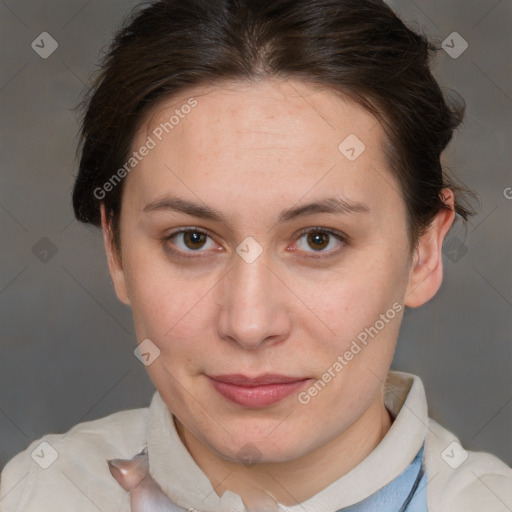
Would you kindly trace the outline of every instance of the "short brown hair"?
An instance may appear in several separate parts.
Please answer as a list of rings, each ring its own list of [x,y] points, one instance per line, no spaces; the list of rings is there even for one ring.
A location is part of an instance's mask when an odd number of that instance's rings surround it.
[[[386,131],[389,145],[388,157],[390,168],[398,180],[408,213],[408,229],[412,249],[440,209],[447,208],[440,195],[442,187],[452,188],[455,195],[455,212],[466,221],[473,212],[467,195],[476,196],[469,188],[454,183],[443,167],[439,158],[464,116],[464,103],[448,102],[430,71],[430,57],[438,49],[426,37],[409,29],[382,0],[161,0],[135,9],[115,37],[84,103],[85,109],[81,131],[81,160],[73,191],[73,205],[76,217],[81,222],[101,226],[99,206],[103,202],[112,226],[116,248],[120,251],[119,220],[123,183],[115,187],[101,200],[93,192],[103,184],[126,162],[134,136],[145,114],[158,102],[193,86],[232,80],[253,80],[267,77],[292,78],[329,87],[351,97],[377,117]]]

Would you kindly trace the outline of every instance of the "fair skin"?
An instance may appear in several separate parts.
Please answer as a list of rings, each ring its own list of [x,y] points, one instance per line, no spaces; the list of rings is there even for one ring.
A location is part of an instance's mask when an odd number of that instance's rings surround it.
[[[162,353],[147,369],[154,385],[174,415],[178,433],[195,461],[208,477],[219,496],[227,489],[240,494],[248,505],[257,504],[257,492],[265,492],[287,506],[306,500],[355,467],[377,446],[393,422],[384,405],[384,382],[393,357],[403,309],[307,404],[298,403],[298,391],[267,407],[248,407],[234,403],[214,389],[208,376],[233,373],[254,376],[268,373],[305,378],[301,391],[309,389],[348,348],[355,337],[396,303],[414,308],[422,305],[435,295],[442,281],[441,244],[454,218],[453,210],[441,210],[411,256],[406,224],[406,212],[399,185],[389,170],[382,146],[386,135],[373,115],[351,100],[298,81],[263,80],[259,82],[190,89],[183,95],[164,100],[145,117],[132,148],[140,148],[154,129],[192,96],[199,104],[148,153],[125,180],[120,224],[122,263],[116,257],[108,222],[102,207],[103,231],[111,276],[119,299],[132,307],[138,342],[149,338]],[[368,210],[345,213],[312,213],[279,223],[280,211],[333,196],[365,204]],[[142,210],[151,203],[170,195],[210,207],[224,214],[225,223],[166,209]],[[349,134],[356,134],[367,149],[351,162],[337,148]],[[235,251],[248,235],[256,240],[263,252],[250,264]],[[347,242],[340,242],[332,233],[316,239],[298,230],[316,227],[345,234]],[[257,447],[258,464],[242,465],[240,453],[250,445]],[[183,233],[164,240],[179,229],[206,229],[208,236],[195,235],[191,242]],[[453,192],[443,189],[444,202],[453,209]]]

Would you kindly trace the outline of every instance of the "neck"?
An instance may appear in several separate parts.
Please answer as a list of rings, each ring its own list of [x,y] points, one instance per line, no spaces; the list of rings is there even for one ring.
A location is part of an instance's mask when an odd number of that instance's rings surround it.
[[[291,461],[262,463],[246,466],[223,459],[209,449],[190,432],[175,418],[176,428],[182,441],[197,464],[209,479],[217,494],[221,496],[227,490],[239,494],[246,505],[251,508],[251,504],[261,504],[263,497],[271,496],[280,503],[286,506],[292,506],[307,500],[349,472],[373,451],[391,427],[392,420],[384,405],[382,393],[375,402],[350,427],[322,446],[302,457]]]

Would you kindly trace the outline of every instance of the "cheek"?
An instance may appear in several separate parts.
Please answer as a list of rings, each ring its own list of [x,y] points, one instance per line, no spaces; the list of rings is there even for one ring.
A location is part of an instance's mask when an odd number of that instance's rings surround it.
[[[168,264],[163,264],[155,258],[146,257],[142,254],[133,254],[131,258],[127,260],[126,284],[131,303],[135,327],[139,341],[145,338],[149,338],[163,351],[181,352],[185,347],[191,351],[205,333],[205,323],[208,317],[205,310],[208,303],[207,294],[210,287],[205,279],[184,279],[184,273],[174,269]],[[179,344],[170,342],[177,339],[181,340]]]
[[[369,286],[370,279],[347,278],[331,285],[324,294],[317,294],[315,304],[315,310],[323,321],[335,334],[322,327],[322,332],[329,332],[325,337],[315,336],[315,330],[320,324],[316,319],[311,321],[307,337],[311,340],[308,350],[312,366],[318,382],[301,395],[301,404],[307,403],[319,416],[328,411],[338,422],[363,412],[369,401],[373,399],[385,380],[393,357],[402,316],[403,309],[391,282],[382,282],[380,286]]]
[[[331,339],[334,346],[339,348],[340,340],[346,342],[354,338],[365,328],[372,325],[396,303],[401,299],[401,278],[396,268],[374,259],[370,264],[366,265],[362,263],[351,265],[347,264],[341,271],[326,273],[322,279],[305,276],[296,282],[296,293],[311,310],[307,315],[311,329],[317,328],[327,340]]]

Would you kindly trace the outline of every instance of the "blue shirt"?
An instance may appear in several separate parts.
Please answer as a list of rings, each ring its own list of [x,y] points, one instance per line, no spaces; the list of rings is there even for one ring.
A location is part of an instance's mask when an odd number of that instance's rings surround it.
[[[407,469],[387,485],[364,500],[352,506],[341,509],[337,512],[427,512],[426,493],[426,473],[423,466],[423,458],[424,444]]]

